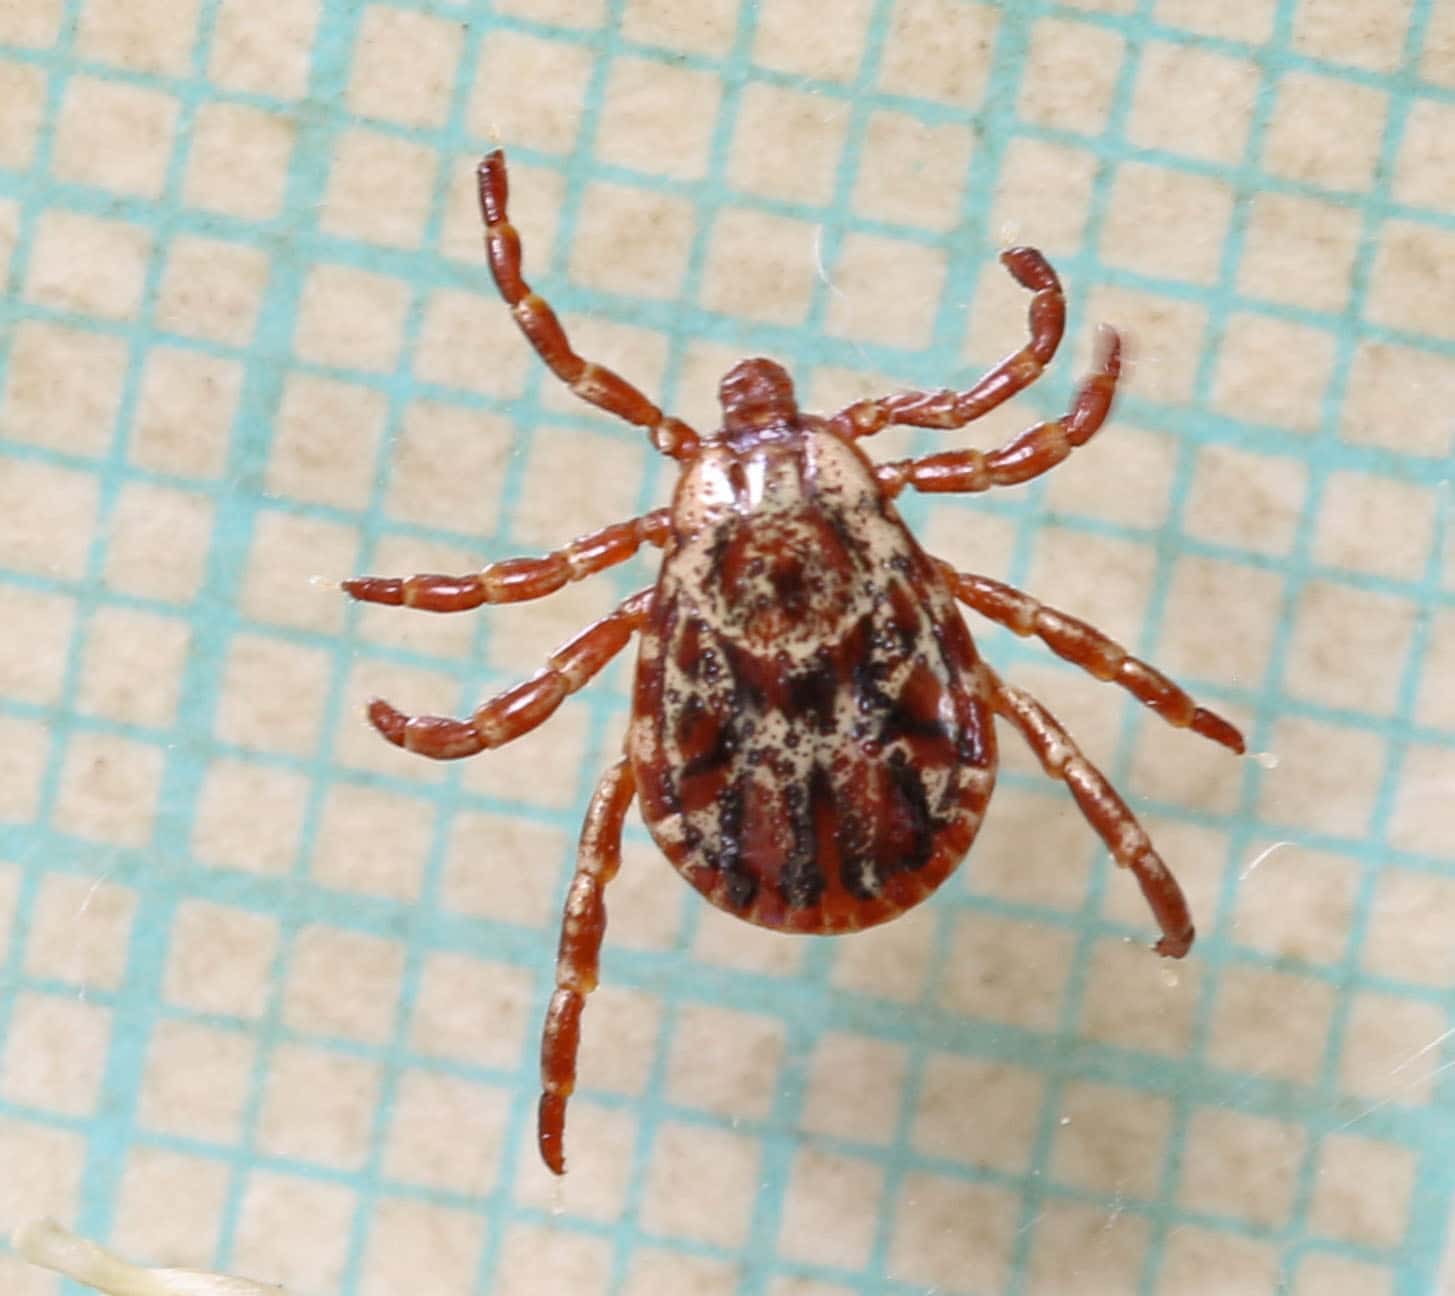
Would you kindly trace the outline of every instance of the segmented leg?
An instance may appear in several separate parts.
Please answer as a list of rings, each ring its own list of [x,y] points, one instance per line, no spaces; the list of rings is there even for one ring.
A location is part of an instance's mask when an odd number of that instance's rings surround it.
[[[611,370],[586,360],[574,352],[554,310],[525,281],[521,272],[521,239],[507,217],[508,183],[504,152],[498,149],[486,155],[477,169],[479,201],[486,228],[485,245],[494,280],[523,333],[549,368],[581,398],[647,431],[657,449],[677,459],[691,455],[701,442],[696,432],[681,420],[667,416],[636,387]]]
[[[993,709],[1014,724],[1040,761],[1047,775],[1065,782],[1086,819],[1106,845],[1118,865],[1131,869],[1163,934],[1155,947],[1158,954],[1179,959],[1189,951],[1196,934],[1181,887],[1152,845],[1135,816],[1103,776],[1084,756],[1060,723],[1029,694],[1000,680],[988,667],[984,667],[991,681]]]
[[[567,696],[585,686],[628,642],[645,621],[651,603],[652,589],[640,591],[557,650],[548,660],[545,668],[528,680],[509,689],[481,705],[468,720],[431,716],[407,716],[379,698],[368,707],[368,718],[385,738],[399,747],[436,759],[457,759],[506,744],[541,725]]]
[[[342,582],[342,589],[360,601],[415,608],[435,612],[449,612],[472,609],[485,604],[511,603],[544,597],[568,584],[630,559],[644,544],[664,546],[671,530],[670,509],[660,509],[627,522],[615,524],[572,541],[568,546],[542,557],[512,558],[493,563],[476,573],[460,576],[422,574],[407,578],[358,577]]]
[[[840,434],[851,438],[871,435],[892,424],[948,429],[959,428],[991,411],[1031,384],[1051,361],[1064,334],[1065,300],[1056,273],[1038,250],[1017,246],[1002,253],[1000,259],[1020,285],[1035,292],[1029,306],[1029,342],[1020,350],[1005,358],[970,388],[958,393],[947,389],[934,392],[910,391],[854,403],[834,415],[829,422]]]
[[[1022,591],[975,574],[959,573],[943,561],[937,560],[957,599],[1021,637],[1035,635],[1061,657],[1077,665],[1100,680],[1114,682],[1175,727],[1188,729],[1241,755],[1246,751],[1242,734],[1227,720],[1200,705],[1172,680],[1087,623],[1042,604]]]
[[[1104,328],[1100,369],[1086,378],[1064,418],[1035,425],[1001,448],[988,453],[973,449],[938,453],[918,459],[888,462],[876,466],[875,474],[889,497],[897,496],[907,485],[922,492],[975,492],[1029,481],[1063,461],[1073,449],[1086,443],[1102,426],[1110,410],[1121,365],[1121,349],[1118,334]]]
[[[628,759],[623,757],[601,778],[588,811],[579,845],[577,869],[566,898],[557,961],[556,988],[549,1005],[544,1026],[541,1051],[542,1091],[538,1112],[538,1146],[544,1163],[557,1175],[564,1174],[564,1126],[567,1101],[574,1089],[581,1017],[585,999],[598,984],[599,958],[606,925],[604,889],[620,869],[622,826],[636,787]]]

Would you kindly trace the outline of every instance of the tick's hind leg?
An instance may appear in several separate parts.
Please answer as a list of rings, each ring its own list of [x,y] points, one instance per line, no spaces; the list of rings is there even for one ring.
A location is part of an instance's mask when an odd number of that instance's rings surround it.
[[[589,808],[580,841],[576,871],[566,898],[558,952],[555,989],[545,1019],[541,1054],[542,1088],[538,1116],[538,1146],[543,1160],[554,1174],[564,1174],[564,1126],[567,1101],[574,1089],[580,1036],[580,1021],[585,999],[598,984],[599,960],[606,924],[603,890],[620,869],[622,827],[636,787],[628,758],[624,756],[602,776]]]
[[[576,355],[554,310],[523,280],[520,236],[507,218],[508,184],[504,151],[495,149],[482,160],[477,171],[479,202],[486,229],[486,249],[494,280],[522,332],[550,369],[582,399],[645,430],[656,448],[678,459],[692,454],[701,442],[696,432],[679,419],[668,417],[637,388],[611,370]]]
[[[1065,782],[1087,820],[1104,842],[1117,864],[1132,871],[1162,932],[1155,950],[1167,957],[1180,958],[1188,952],[1196,933],[1179,883],[1153,847],[1137,819],[1102,774],[1084,756],[1061,724],[1029,694],[1000,680],[990,668],[982,665],[990,680],[994,710],[1015,725],[1039,759],[1047,775]]]
[[[568,695],[576,691],[598,673],[626,644],[647,618],[653,590],[640,591],[557,650],[535,676],[487,701],[467,720],[430,716],[407,716],[379,698],[369,705],[368,717],[385,738],[396,745],[435,759],[457,759],[508,743],[542,724]]]

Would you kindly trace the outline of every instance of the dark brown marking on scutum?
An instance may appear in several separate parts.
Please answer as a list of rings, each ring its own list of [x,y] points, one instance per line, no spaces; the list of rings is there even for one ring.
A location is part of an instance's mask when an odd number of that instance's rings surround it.
[[[919,871],[930,861],[939,825],[930,810],[927,793],[919,770],[896,751],[886,764],[890,793],[885,799],[884,825],[897,861],[896,870]]]

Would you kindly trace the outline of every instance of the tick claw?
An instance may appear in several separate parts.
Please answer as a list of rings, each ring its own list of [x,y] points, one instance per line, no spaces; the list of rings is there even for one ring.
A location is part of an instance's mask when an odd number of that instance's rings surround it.
[[[375,699],[370,703],[367,711],[368,719],[379,732],[390,742],[402,748],[405,744],[405,732],[407,724],[407,717],[382,699]]]

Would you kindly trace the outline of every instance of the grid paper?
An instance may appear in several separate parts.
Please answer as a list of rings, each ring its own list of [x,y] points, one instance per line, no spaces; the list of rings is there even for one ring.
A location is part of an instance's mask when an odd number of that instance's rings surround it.
[[[1426,1293],[1455,1287],[1450,989],[1455,977],[1455,832],[1442,812],[1455,767],[1455,567],[1447,558],[1447,475],[1455,376],[1455,0],[1083,0],[1082,4],[842,0],[829,23],[809,0],[390,0],[28,0],[0,11],[0,263],[8,267],[0,348],[0,1129],[0,1229],[47,1211],[143,1260],[246,1272],[297,1292],[829,1296],[857,1293]],[[672,466],[552,384],[489,289],[473,207],[472,164],[494,140],[507,144],[528,273],[562,310],[577,345],[703,426],[722,370],[757,351],[789,363],[810,409],[905,385],[961,384],[1023,338],[1025,300],[993,258],[1015,240],[1042,246],[1069,285],[1068,346],[1036,388],[966,433],[880,436],[875,456],[1000,440],[1064,408],[1103,319],[1129,332],[1136,360],[1111,426],[1043,481],[978,499],[905,500],[904,512],[932,550],[1096,622],[1245,725],[1262,760],[1233,761],[1029,646],[973,625],[988,658],[1049,703],[1130,798],[1190,891],[1202,937],[1185,964],[1151,957],[1147,914],[1065,797],[1004,732],[1001,785],[975,852],[934,902],[878,931],[838,942],[773,938],[711,912],[670,874],[634,817],[567,1135],[572,1172],[557,1186],[534,1161],[535,1040],[580,813],[622,733],[630,666],[622,661],[512,751],[445,768],[388,749],[359,719],[376,692],[412,712],[462,713],[652,576],[645,559],[537,603],[454,618],[346,607],[331,582],[360,571],[458,570],[547,547],[667,500]],[[59,1288],[0,1253],[0,1282],[23,1296]]]

